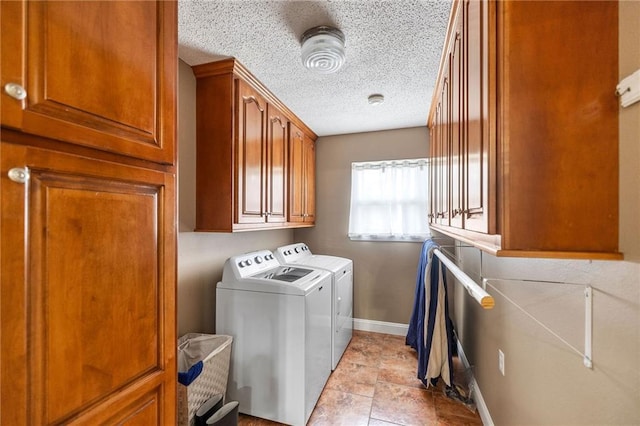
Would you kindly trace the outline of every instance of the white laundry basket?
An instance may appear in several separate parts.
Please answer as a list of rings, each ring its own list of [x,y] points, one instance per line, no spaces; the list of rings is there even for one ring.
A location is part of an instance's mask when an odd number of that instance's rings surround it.
[[[178,383],[178,424],[182,426],[194,425],[195,413],[202,404],[214,395],[221,394],[225,396],[228,378],[232,341],[232,336],[190,333],[178,338],[178,372],[187,372],[196,362],[203,361],[202,371],[198,377],[187,386]]]

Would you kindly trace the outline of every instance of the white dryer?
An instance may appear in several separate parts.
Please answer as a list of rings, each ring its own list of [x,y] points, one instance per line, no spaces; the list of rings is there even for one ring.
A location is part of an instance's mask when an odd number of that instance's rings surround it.
[[[270,251],[264,250],[231,257],[225,263],[222,280],[216,286],[216,333],[230,335],[234,337],[227,390],[227,399],[239,401],[239,412],[291,425],[306,425],[331,371],[331,274],[324,270],[301,266],[282,266]]]
[[[331,368],[334,371],[352,337],[353,331],[353,260],[346,258],[334,256],[313,254],[305,243],[297,243],[276,248],[275,255],[282,265],[290,265],[305,266],[327,270],[332,273],[332,301],[331,324],[332,333],[331,346],[332,357]]]

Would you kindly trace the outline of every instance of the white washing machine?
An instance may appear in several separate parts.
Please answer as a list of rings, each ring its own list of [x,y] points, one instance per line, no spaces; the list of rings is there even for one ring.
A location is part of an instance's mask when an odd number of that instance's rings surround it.
[[[305,243],[296,243],[277,248],[275,252],[276,258],[284,265],[290,265],[305,266],[327,270],[332,273],[332,307],[331,322],[332,333],[331,346],[332,358],[331,369],[334,371],[352,337],[353,331],[353,263],[351,259],[333,256],[313,254]]]
[[[301,266],[282,266],[271,251],[263,250],[231,257],[225,263],[222,280],[216,286],[216,333],[234,336],[227,391],[227,400],[237,400],[242,413],[291,425],[306,425],[331,371],[331,274],[324,270]]]

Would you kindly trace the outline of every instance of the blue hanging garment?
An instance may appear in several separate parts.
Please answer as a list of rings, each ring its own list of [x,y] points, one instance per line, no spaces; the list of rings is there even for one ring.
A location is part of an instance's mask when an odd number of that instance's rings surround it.
[[[437,257],[433,255],[433,250],[440,247],[432,240],[428,239],[423,243],[417,273],[414,306],[406,338],[406,343],[418,352],[418,367],[417,376],[425,386],[436,383],[438,378],[442,378],[448,387],[452,387],[453,379],[452,347],[455,342],[452,323],[450,319],[447,299],[446,270]]]

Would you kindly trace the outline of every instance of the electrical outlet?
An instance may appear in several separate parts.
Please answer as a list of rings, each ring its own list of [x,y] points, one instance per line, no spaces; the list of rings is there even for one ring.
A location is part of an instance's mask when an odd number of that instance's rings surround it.
[[[504,376],[505,376],[505,356],[503,352],[499,349],[498,352],[498,365],[500,373]]]

